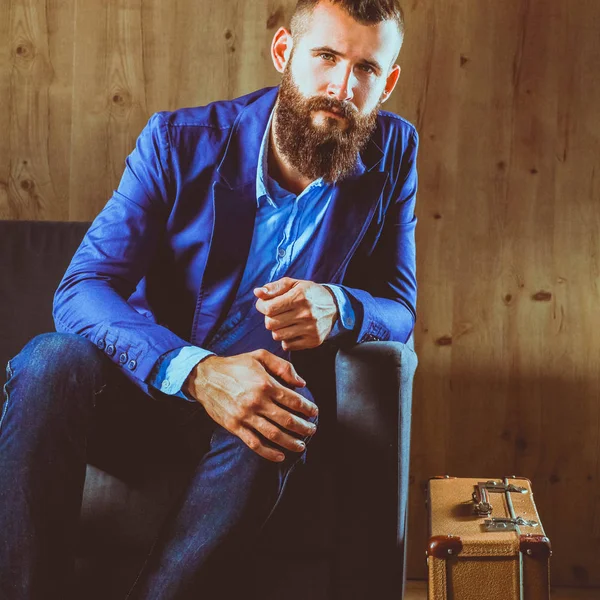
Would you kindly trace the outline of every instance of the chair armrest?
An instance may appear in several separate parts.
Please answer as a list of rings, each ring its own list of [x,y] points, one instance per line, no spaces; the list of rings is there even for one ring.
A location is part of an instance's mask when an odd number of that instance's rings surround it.
[[[400,432],[405,437],[410,436],[410,420],[412,404],[412,383],[417,364],[417,358],[414,351],[409,345],[396,342],[368,342],[357,345],[350,349],[338,351],[335,364],[337,400],[337,422],[378,446],[394,445]]]
[[[389,593],[401,598],[404,586],[406,557],[405,550],[408,495],[412,398],[412,386],[417,360],[411,341],[407,344],[392,342],[367,342],[337,353],[335,365],[337,406],[336,431],[336,489],[338,493],[337,505],[340,509],[337,528],[338,568],[344,573],[334,579],[344,588],[339,590],[339,597],[354,598],[374,596],[375,589],[386,598]]]

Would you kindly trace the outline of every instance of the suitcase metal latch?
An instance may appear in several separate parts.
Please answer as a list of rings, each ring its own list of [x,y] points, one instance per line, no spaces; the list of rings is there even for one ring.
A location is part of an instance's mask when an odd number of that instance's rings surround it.
[[[521,517],[517,517],[515,518],[499,518],[485,519],[484,524],[487,531],[516,531],[518,526],[529,527],[537,527],[539,523],[532,520],[527,520]]]
[[[479,482],[475,488],[472,497],[475,504],[474,511],[478,516],[489,516],[492,512],[492,506],[489,499],[489,492],[496,493],[518,493],[525,494],[529,492],[526,488],[507,483],[507,481],[501,482],[491,480],[486,482]]]

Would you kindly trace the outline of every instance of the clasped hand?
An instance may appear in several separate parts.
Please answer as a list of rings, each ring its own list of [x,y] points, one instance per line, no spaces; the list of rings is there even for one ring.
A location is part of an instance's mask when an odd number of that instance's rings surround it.
[[[293,390],[278,382],[275,376],[291,387],[305,387],[305,382],[298,375],[291,363],[265,350],[257,350],[252,352],[229,357],[209,356],[195,366],[184,384],[185,391],[199,402],[213,420],[239,438],[253,451],[270,461],[281,462],[286,458],[281,449],[302,453],[306,444],[299,438],[313,435],[317,426],[299,416],[314,417],[318,414],[317,406]],[[284,350],[299,350],[319,346],[329,334],[337,316],[337,308],[331,292],[325,287],[315,283],[286,277],[253,291],[258,298],[256,309],[265,316],[265,327],[272,332],[273,339],[281,342]]]
[[[337,307],[332,293],[324,286],[313,282],[286,277],[253,290],[258,299],[256,309],[265,316],[265,328],[272,332],[273,339],[281,342],[283,350],[299,350],[319,347],[329,335],[337,317]]]

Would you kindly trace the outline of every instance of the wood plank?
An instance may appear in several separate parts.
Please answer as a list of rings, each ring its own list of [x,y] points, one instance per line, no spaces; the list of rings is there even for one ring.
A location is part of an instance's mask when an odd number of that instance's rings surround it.
[[[96,214],[109,199],[121,176],[124,166],[124,159],[134,146],[135,140],[147,119],[142,46],[141,11],[141,0],[122,0],[103,3],[92,3],[76,0],[76,22],[73,99],[73,123],[71,141],[70,220],[85,220]]]
[[[66,219],[67,187],[69,163],[66,159],[69,138],[70,116],[73,24],[72,5],[67,1],[44,2],[40,0],[10,0],[9,5],[7,40],[10,60],[7,66],[9,82],[7,110],[9,117],[7,126],[9,150],[3,157],[2,189],[7,190],[0,195],[0,218]],[[3,74],[3,86],[6,90],[6,70]],[[55,146],[56,152],[48,151]]]
[[[5,132],[10,130],[11,107],[12,103],[11,94],[11,68],[12,63],[10,33],[10,2],[2,2],[0,6],[0,131]],[[0,135],[0,218],[12,218],[12,212],[10,208],[9,186],[11,157],[10,137],[6,135]]]

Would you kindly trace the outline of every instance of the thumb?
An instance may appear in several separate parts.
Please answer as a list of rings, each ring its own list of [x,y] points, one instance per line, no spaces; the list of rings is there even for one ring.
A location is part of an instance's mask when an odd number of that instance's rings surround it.
[[[278,376],[287,383],[294,386],[304,387],[306,384],[305,380],[300,377],[291,363],[265,350],[251,353],[263,366],[270,374]]]
[[[279,296],[290,290],[299,280],[287,277],[280,278],[281,279],[268,283],[261,287],[254,289],[254,295],[261,299],[265,300]]]

